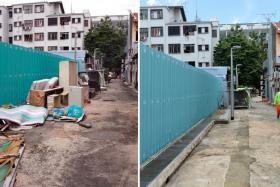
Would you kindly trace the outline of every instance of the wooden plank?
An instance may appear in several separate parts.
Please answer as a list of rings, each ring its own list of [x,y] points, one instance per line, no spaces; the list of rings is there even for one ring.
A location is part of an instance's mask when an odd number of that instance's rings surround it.
[[[25,148],[25,143],[19,150],[19,154],[18,158],[15,159],[14,163],[14,167],[13,167],[11,172],[5,179],[4,183],[2,187],[13,187],[15,182],[16,176],[16,171],[18,167],[19,163],[21,159]]]

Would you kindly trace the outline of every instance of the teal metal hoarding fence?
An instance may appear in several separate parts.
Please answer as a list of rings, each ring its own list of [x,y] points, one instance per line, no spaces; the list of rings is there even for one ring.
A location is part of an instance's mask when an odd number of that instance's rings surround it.
[[[32,49],[27,48],[0,42],[0,100],[0,104],[19,104],[24,103],[31,85],[34,80],[44,79],[53,77],[58,75],[59,65],[59,61],[68,60],[67,58],[62,57],[44,52],[36,51]]]
[[[222,86],[221,81],[214,76],[205,71],[193,67],[155,50],[141,44],[140,49],[140,159],[142,164],[166,146],[177,138],[202,119],[205,118],[217,110],[220,104],[222,93]]]

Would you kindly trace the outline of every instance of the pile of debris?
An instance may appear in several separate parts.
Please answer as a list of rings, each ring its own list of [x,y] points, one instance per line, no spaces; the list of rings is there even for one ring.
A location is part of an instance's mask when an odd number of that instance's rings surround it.
[[[24,149],[24,141],[23,134],[15,131],[18,131],[30,129],[36,126],[43,125],[46,120],[57,121],[70,121],[90,129],[92,122],[83,121],[85,116],[84,106],[90,102],[89,97],[91,89],[89,89],[90,79],[87,75],[78,76],[77,67],[76,62],[68,61],[63,61],[59,63],[59,77],[55,77],[48,79],[37,80],[32,83],[26,100],[26,104],[18,106],[8,105],[1,105],[0,110],[0,186],[10,186],[14,181],[17,165]],[[12,133],[16,133],[16,135],[9,135]]]
[[[0,186],[13,186],[14,182],[15,182],[16,170],[23,153],[24,149],[24,140],[23,135],[6,135],[4,136],[0,136]]]

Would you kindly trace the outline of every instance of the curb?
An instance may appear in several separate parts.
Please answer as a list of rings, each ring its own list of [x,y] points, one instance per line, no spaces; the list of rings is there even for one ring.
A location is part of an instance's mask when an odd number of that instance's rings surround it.
[[[160,172],[157,177],[152,180],[148,185],[148,187],[156,187],[163,186],[171,175],[176,171],[176,170],[189,155],[192,151],[201,141],[208,133],[215,124],[215,123],[214,119],[207,124],[207,125],[192,142],[183,149],[179,155],[177,155],[175,159],[173,159],[171,163]]]

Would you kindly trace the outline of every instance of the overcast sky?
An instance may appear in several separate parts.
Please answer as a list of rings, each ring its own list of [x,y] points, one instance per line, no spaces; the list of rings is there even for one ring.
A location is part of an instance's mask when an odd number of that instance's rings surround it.
[[[62,0],[66,14],[71,12],[71,1],[72,3],[72,11],[76,13],[81,12],[84,10],[90,10],[92,16],[99,15],[109,15],[124,14],[128,14],[128,10],[132,10],[133,12],[137,11],[138,13],[139,5],[139,0]],[[36,2],[45,1],[47,0],[0,0],[0,5],[7,5],[23,3],[32,2]],[[50,2],[55,0],[49,0],[49,2]]]

